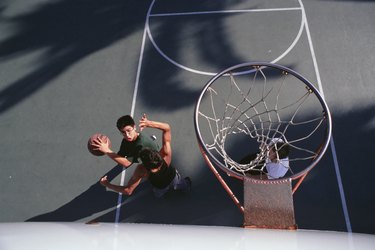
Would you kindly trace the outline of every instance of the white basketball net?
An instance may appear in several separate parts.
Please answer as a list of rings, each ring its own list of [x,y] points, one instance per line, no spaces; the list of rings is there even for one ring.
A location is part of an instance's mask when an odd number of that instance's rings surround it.
[[[214,158],[217,163],[237,174],[245,175],[250,171],[259,171],[266,175],[265,164],[273,141],[281,139],[289,146],[290,150],[288,171],[289,175],[294,175],[309,167],[321,153],[321,144],[326,140],[325,133],[327,125],[325,121],[327,112],[318,98],[316,91],[289,72],[281,69],[257,66],[251,69],[252,71],[242,75],[232,71],[218,78],[207,88],[197,109],[199,129],[203,143],[211,158]],[[257,155],[251,162],[244,164],[239,164],[239,158],[249,151]],[[282,161],[277,154],[277,163]]]

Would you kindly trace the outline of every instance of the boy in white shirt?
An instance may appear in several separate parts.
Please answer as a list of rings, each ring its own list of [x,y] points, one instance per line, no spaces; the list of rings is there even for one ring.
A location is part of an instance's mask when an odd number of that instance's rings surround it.
[[[268,147],[269,147],[268,157],[266,159],[266,163],[267,175],[268,179],[275,179],[283,177],[286,174],[289,169],[289,160],[288,156],[289,152],[289,145],[285,143],[282,139],[274,138],[271,142]]]
[[[260,179],[264,175],[266,175],[268,179],[277,179],[285,176],[289,169],[289,157],[288,159],[289,151],[289,145],[279,138],[273,138],[267,147],[266,158],[257,163],[257,166],[251,170],[246,173],[255,176],[260,175]],[[257,157],[259,153],[257,154],[251,154],[247,156],[240,161],[240,164],[248,164]],[[265,164],[265,170],[263,169]]]

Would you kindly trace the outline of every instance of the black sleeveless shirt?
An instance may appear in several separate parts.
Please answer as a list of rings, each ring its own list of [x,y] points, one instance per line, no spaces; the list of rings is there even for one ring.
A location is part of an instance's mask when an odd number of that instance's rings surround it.
[[[154,187],[161,189],[162,189],[168,186],[172,181],[175,177],[176,173],[176,169],[172,166],[168,166],[165,161],[163,161],[163,165],[161,166],[160,170],[154,173],[153,173],[150,171],[148,171],[148,179]]]

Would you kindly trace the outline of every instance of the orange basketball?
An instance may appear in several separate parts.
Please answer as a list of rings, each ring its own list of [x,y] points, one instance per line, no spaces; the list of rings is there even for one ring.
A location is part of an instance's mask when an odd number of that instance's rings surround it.
[[[93,135],[89,138],[87,146],[90,153],[96,156],[101,156],[105,154],[98,150],[94,150],[97,148],[93,145],[93,141],[98,138],[99,138],[103,141],[107,141],[109,142],[109,146],[111,146],[111,142],[108,137],[102,134],[98,133]]]

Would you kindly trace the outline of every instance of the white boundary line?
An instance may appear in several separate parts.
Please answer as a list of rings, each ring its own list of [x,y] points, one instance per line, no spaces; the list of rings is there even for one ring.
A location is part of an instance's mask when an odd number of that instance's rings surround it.
[[[302,11],[302,7],[298,7],[294,8],[280,8],[260,9],[238,10],[217,11],[195,12],[168,13],[153,14],[153,15],[149,14],[147,17],[147,32],[150,40],[154,47],[158,52],[162,56],[168,61],[174,65],[189,72],[198,74],[211,76],[215,76],[218,72],[210,72],[202,71],[185,66],[177,62],[164,53],[159,47],[155,41],[152,35],[149,25],[149,18],[152,17],[186,15],[196,15],[211,14],[234,13],[258,12],[277,11],[291,11],[289,10],[295,11],[297,10]],[[304,25],[302,15],[301,18],[301,23],[300,28],[297,35],[294,40],[288,48],[279,56],[275,59],[270,62],[275,63],[280,60],[292,50],[299,40],[303,30]],[[150,12],[153,7],[155,0],[150,4]]]
[[[340,168],[338,162],[333,136],[332,134],[330,141],[330,145],[332,153],[334,163],[335,171],[339,189],[342,206],[343,211],[345,219],[347,231],[351,233],[352,229],[350,219],[346,202],[346,199],[343,186],[340,172]],[[314,49],[308,24],[304,7],[302,0],[299,0],[300,4],[302,8],[303,17],[305,25],[306,32],[313,61],[313,63],[315,70],[317,81],[320,93],[322,95],[323,99],[325,99],[322,85],[319,71],[316,57]]]
[[[137,97],[138,92],[140,75],[143,59],[146,37],[146,25],[148,24],[145,24],[142,41],[141,50],[140,54],[139,59],[135,84],[133,95],[131,110],[130,114],[133,118],[134,116],[135,108]],[[122,193],[118,193],[118,199],[116,209],[115,223],[118,223],[120,219],[120,215],[122,202]],[[123,169],[123,170],[121,174],[121,184],[119,185],[123,186],[124,185],[126,173],[126,169]]]

